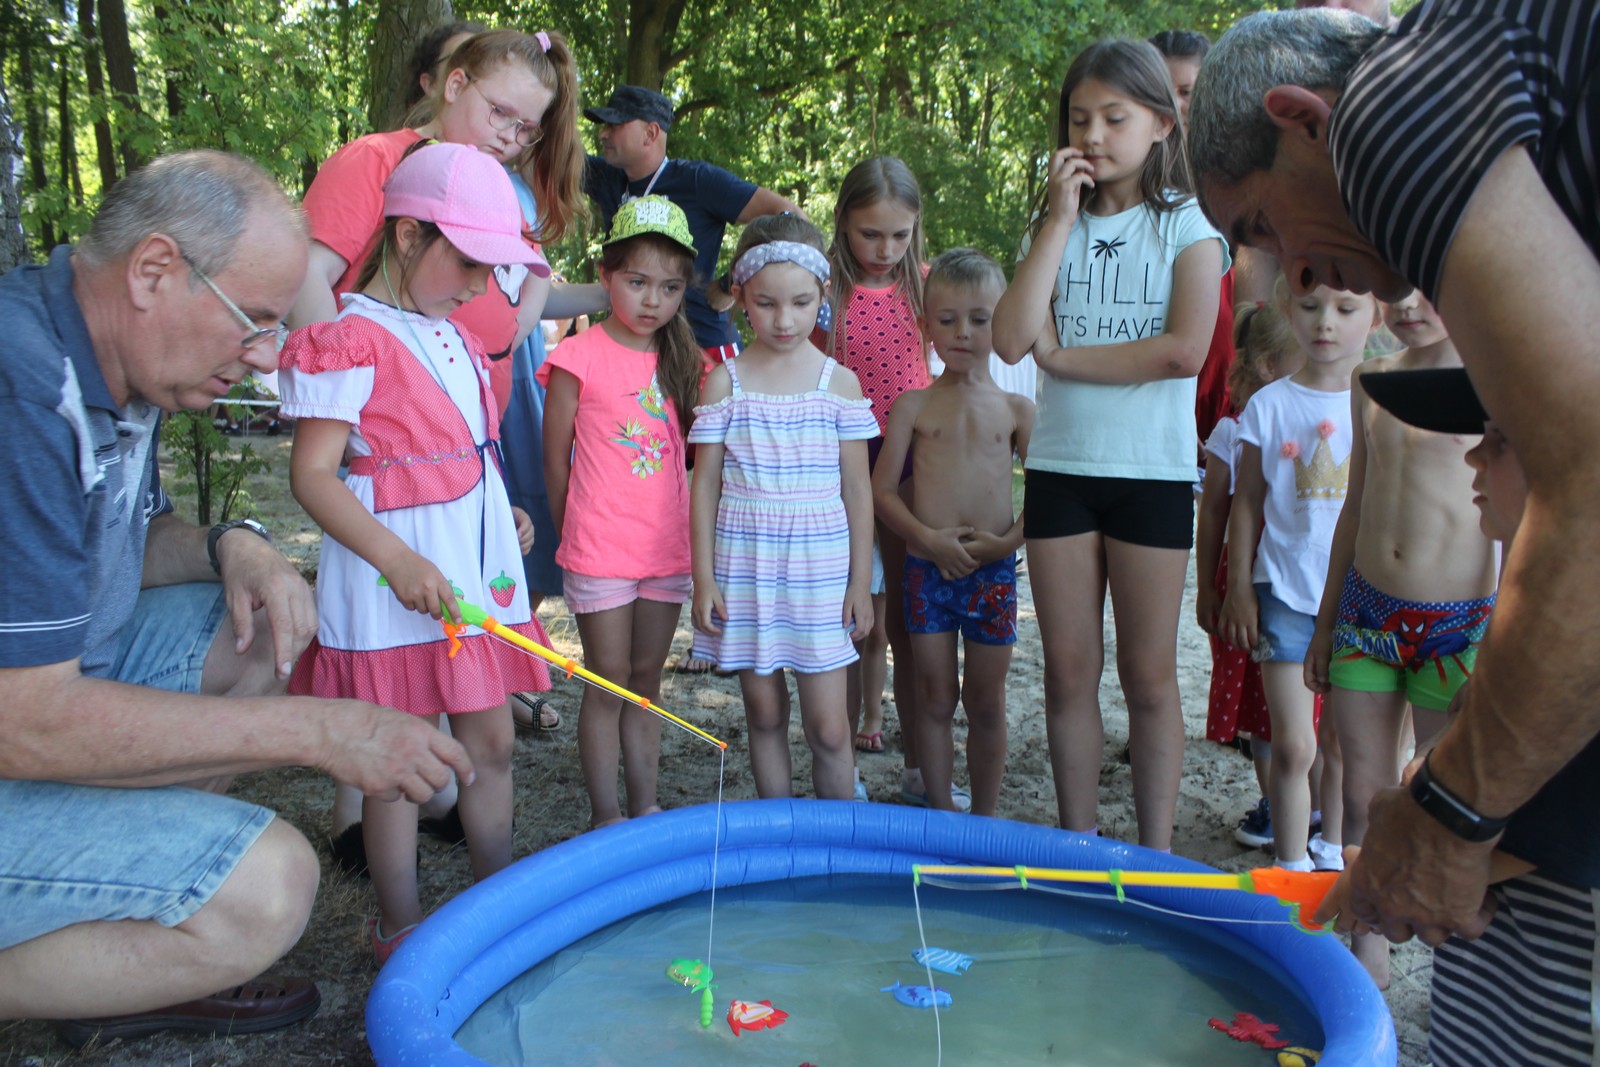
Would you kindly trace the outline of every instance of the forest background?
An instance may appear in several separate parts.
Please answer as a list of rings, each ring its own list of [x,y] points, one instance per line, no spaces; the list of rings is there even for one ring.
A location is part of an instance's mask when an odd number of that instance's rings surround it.
[[[974,244],[1008,263],[1045,171],[1061,77],[1074,53],[1097,38],[1186,27],[1215,37],[1238,17],[1262,5],[1214,0],[768,0],[584,0],[579,3],[361,0],[0,0],[0,272],[82,234],[103,190],[140,163],[164,152],[193,147],[222,148],[255,158],[298,197],[333,150],[363,133],[398,126],[406,65],[415,40],[435,25],[453,18],[527,30],[559,29],[569,37],[580,64],[582,106],[601,104],[617,83],[660,88],[678,103],[670,154],[710,161],[788,196],[819,221],[830,219],[836,186],[853,163],[877,153],[903,157],[923,183],[929,250]],[[548,251],[571,278],[588,278],[592,230]]]

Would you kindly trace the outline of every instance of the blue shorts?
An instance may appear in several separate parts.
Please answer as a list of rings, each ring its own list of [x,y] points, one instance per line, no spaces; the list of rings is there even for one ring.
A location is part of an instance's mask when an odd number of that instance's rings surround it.
[[[904,582],[905,625],[910,634],[933,634],[960,631],[967,641],[996,646],[1013,645],[1017,639],[1016,554],[984,565],[964,578],[953,580],[943,579],[935,563],[907,553]]]
[[[1270,652],[1264,659],[1268,662],[1282,662],[1303,663],[1315,629],[1316,619],[1314,615],[1298,612],[1274,596],[1268,583],[1255,583],[1254,587],[1258,600],[1258,628],[1261,639],[1270,645]]]
[[[270,810],[230,798],[183,787],[112,788],[0,779],[0,950],[74,924],[93,921],[152,920],[171,927],[189,918],[210,899],[275,816]],[[204,659],[226,616],[220,584],[198,583],[142,591],[111,674],[118,680],[174,692],[198,692]]]

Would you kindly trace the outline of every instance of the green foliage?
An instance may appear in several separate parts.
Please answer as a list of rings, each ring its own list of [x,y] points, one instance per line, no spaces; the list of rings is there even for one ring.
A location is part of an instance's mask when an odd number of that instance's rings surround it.
[[[724,0],[586,0],[557,4],[539,0],[463,0],[455,14],[494,25],[563,29],[579,57],[586,105],[630,77],[628,39],[653,17],[667,32],[652,65],[681,112],[670,139],[673,156],[708,159],[792,198],[828,230],[836,186],[850,166],[871,154],[900,154],[924,185],[930,251],[970,243],[1009,262],[1049,152],[1059,81],[1074,53],[1107,34],[1143,36],[1168,27],[1197,28],[1213,36],[1252,5],[1226,0],[1009,0],[1002,4],[963,0],[776,0],[756,6]],[[7,85],[17,86],[19,117],[33,116],[38,132],[25,151],[42,155],[44,182],[27,177],[27,223],[37,242],[46,223],[68,238],[81,232],[100,188],[94,122],[108,121],[116,142],[144,156],[182,147],[211,145],[259,159],[293,191],[302,191],[319,162],[346,140],[365,132],[360,88],[376,5],[329,0],[127,0],[139,84],[139,107],[86,90],[85,64],[90,59],[72,9],[55,0],[0,0],[9,28],[3,50]],[[551,252],[570,277],[585,276],[590,246],[582,234]],[[72,159],[62,159],[58,102],[64,77],[68,90]],[[32,48],[32,79],[21,78],[19,43]]]
[[[203,527],[251,510],[252,500],[249,487],[251,479],[271,470],[270,462],[256,455],[248,442],[235,450],[233,441],[214,426],[212,412],[208,410],[185,411],[162,418],[161,443],[174,459],[180,477],[175,484],[167,487],[170,495],[179,498],[195,497],[195,521]],[[254,408],[223,403],[228,419],[243,422],[253,417]],[[228,397],[238,400],[246,386],[234,387]]]

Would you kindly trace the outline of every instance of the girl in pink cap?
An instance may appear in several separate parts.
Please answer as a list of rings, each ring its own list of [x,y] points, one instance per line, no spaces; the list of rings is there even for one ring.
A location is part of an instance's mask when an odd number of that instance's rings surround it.
[[[297,420],[290,481],[295,497],[325,530],[317,583],[320,627],[289,682],[290,693],[362,699],[433,719],[448,713],[452,732],[472,757],[475,779],[461,782],[459,807],[475,878],[482,879],[511,862],[513,726],[507,693],[550,688],[544,664],[474,631],[452,655],[439,621],[445,612],[458,618],[457,598],[485,606],[500,621],[544,645],[549,639],[529,608],[520,560],[534,536],[529,517],[509,503],[500,470],[497,417],[482,342],[448,317],[490,287],[495,267],[533,262],[539,254],[523,240],[515,193],[501,164],[470,146],[440,143],[422,148],[398,164],[385,187],[385,224],[338,319],[295,332],[281,355],[284,412]],[[365,800],[362,821],[368,864],[381,912],[369,925],[374,956],[380,965],[422,917],[416,879],[417,808],[408,802]],[[341,480],[338,469],[348,454],[349,476]]]

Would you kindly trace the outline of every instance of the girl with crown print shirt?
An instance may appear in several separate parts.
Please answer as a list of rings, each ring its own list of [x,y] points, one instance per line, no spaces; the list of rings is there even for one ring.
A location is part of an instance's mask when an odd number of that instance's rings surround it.
[[[1318,750],[1313,695],[1303,682],[1303,664],[1322,597],[1334,532],[1345,498],[1353,440],[1350,400],[1351,376],[1361,362],[1367,337],[1378,321],[1379,307],[1373,296],[1321,287],[1293,298],[1280,278],[1278,298],[1307,362],[1296,374],[1270,383],[1251,397],[1240,419],[1237,485],[1229,522],[1229,582],[1218,625],[1224,639],[1262,661],[1262,679],[1273,733],[1268,788],[1278,866],[1298,870],[1314,869],[1307,851],[1311,805],[1308,776]],[[1330,766],[1323,778],[1324,804],[1339,795],[1336,767]],[[1335,764],[1335,755],[1325,752],[1325,762]]]

